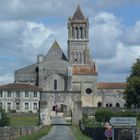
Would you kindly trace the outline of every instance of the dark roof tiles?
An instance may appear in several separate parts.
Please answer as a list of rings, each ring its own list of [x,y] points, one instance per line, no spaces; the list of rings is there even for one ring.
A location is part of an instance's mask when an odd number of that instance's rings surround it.
[[[2,85],[0,86],[0,90],[5,90],[18,91],[41,91],[42,89],[36,86],[35,86],[28,84],[14,83],[9,83],[11,84]]]
[[[85,20],[85,18],[79,5],[78,6],[76,10],[72,19],[73,20]]]

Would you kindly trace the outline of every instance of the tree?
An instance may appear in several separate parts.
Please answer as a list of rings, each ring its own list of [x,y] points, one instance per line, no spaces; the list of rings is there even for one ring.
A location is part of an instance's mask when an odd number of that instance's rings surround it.
[[[140,107],[140,59],[136,59],[138,60],[133,64],[131,68],[131,72],[127,79],[127,86],[125,92],[125,97],[124,97],[126,101],[126,104],[128,108],[134,107],[137,108],[135,107]]]
[[[8,126],[10,122],[10,120],[8,116],[2,108],[0,107],[1,118],[0,121],[0,127]]]

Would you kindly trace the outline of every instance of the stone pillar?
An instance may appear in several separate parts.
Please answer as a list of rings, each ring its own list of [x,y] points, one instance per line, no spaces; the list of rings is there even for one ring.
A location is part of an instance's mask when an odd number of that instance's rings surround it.
[[[44,125],[50,125],[51,124],[50,121],[50,110],[48,109],[41,109],[40,116],[41,124]]]
[[[67,85],[67,90],[70,91],[72,90],[72,67],[68,67],[68,72]]]
[[[72,125],[79,125],[79,122],[82,118],[82,102],[81,101],[78,101],[74,102],[74,105],[72,117]]]

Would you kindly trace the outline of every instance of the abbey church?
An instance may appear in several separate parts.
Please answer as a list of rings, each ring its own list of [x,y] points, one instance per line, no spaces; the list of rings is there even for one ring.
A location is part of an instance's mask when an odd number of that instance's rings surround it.
[[[96,63],[93,59],[90,54],[89,39],[89,21],[87,17],[83,13],[79,5],[73,16],[68,19],[68,30],[67,53],[67,58],[66,56],[56,40],[52,44],[52,46],[45,46],[50,47],[49,51],[44,54],[39,54],[37,57],[37,61],[33,64],[15,71],[15,79],[13,84],[8,85],[0,86],[0,91],[7,90],[11,90],[11,88],[17,88],[20,84],[24,85],[27,84],[33,87],[39,87],[36,90],[42,89],[42,91],[56,93],[57,91],[62,92],[67,92],[72,93],[77,91],[81,95],[82,107],[122,107],[126,104],[123,98],[123,92],[126,85],[125,83],[97,83],[98,73]],[[4,102],[3,101],[0,100],[0,102]],[[27,107],[27,103],[25,106]],[[9,102],[11,101],[6,101]]]

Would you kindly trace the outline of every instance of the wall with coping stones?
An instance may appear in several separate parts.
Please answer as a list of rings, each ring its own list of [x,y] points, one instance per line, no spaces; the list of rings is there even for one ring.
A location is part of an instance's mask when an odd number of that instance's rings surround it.
[[[14,127],[16,128],[10,127],[0,127],[0,140],[15,140],[17,137],[22,136],[29,135],[35,132],[39,131],[42,126],[37,126],[35,127]]]

